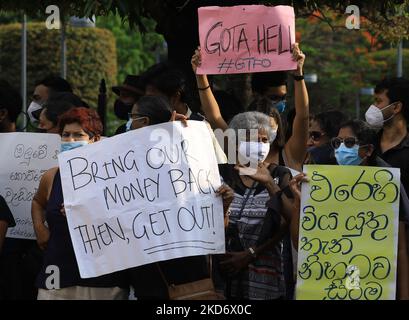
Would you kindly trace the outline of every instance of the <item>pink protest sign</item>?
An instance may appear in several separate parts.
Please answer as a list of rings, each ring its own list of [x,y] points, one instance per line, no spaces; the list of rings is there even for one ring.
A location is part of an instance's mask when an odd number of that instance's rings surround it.
[[[297,68],[296,62],[292,60],[291,48],[295,41],[295,16],[293,8],[289,6],[283,6],[269,7],[261,5],[252,5],[248,6],[220,7],[215,6],[198,8],[199,22],[199,33],[202,56],[202,66],[196,70],[198,74],[225,74],[293,70]]]

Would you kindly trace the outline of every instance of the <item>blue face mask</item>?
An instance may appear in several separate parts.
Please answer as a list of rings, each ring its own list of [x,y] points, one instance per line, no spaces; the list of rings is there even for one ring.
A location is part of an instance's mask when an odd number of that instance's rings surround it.
[[[278,111],[280,114],[284,112],[286,108],[286,102],[287,101],[284,100],[280,101],[274,104],[274,106]]]
[[[351,148],[347,148],[344,143],[341,143],[340,147],[339,148],[335,150],[335,156],[339,165],[359,165],[362,161],[363,159],[359,156],[358,152],[360,146],[356,145]]]
[[[132,119],[129,119],[126,124],[126,132],[127,132],[131,130],[131,126],[133,121]]]
[[[62,142],[61,145],[60,151],[63,152],[75,149],[79,147],[85,146],[86,145],[90,143],[87,141],[75,141],[73,142]]]

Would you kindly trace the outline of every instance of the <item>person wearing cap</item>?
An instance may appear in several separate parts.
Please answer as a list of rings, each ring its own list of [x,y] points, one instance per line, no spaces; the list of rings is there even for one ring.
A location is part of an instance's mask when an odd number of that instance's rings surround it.
[[[112,91],[118,96],[114,104],[114,112],[117,118],[127,121],[129,113],[130,113],[135,102],[137,102],[140,97],[144,95],[144,90],[140,80],[140,77],[135,75],[127,75],[122,85],[112,87]],[[126,122],[120,126],[116,129],[115,135],[126,132]]]

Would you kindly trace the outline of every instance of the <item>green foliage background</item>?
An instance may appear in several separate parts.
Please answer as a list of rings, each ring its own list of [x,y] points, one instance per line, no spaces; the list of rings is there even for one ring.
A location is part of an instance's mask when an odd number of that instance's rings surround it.
[[[161,59],[164,59],[166,52],[164,45],[164,40],[162,36],[155,32],[155,21],[148,19],[144,19],[144,24],[147,28],[146,32],[142,33],[137,29],[130,29],[128,22],[124,21],[117,15],[110,14],[109,16],[103,17],[98,17],[96,22],[98,27],[110,30],[114,35],[116,40],[117,54],[118,74],[117,76],[118,82],[122,82],[125,78],[127,74],[137,75]]]
[[[382,41],[380,37],[372,35],[368,30],[348,30],[341,23],[334,30],[327,24],[314,18],[310,17],[303,19],[296,19],[297,36],[303,51],[306,55],[305,73],[310,74],[314,73],[318,75],[318,84],[308,84],[311,111],[316,113],[330,109],[337,109],[345,112],[352,116],[356,116],[356,108],[357,96],[360,88],[372,87],[383,78],[396,76],[397,54],[397,48],[386,42]],[[373,97],[360,95],[360,118],[372,102]],[[409,49],[404,49],[403,76],[409,76]]]
[[[104,78],[109,86],[116,83],[117,65],[115,39],[110,31],[98,28],[74,28],[68,27],[66,31],[67,47],[67,80],[74,86],[74,92],[92,106],[96,107],[98,95],[99,81]],[[35,82],[50,74],[60,74],[60,47],[61,35],[59,30],[46,30],[45,23],[28,23],[27,32],[27,78],[29,95],[33,91]],[[21,24],[0,25],[0,71],[1,77],[6,79],[16,87],[20,88],[21,68]]]

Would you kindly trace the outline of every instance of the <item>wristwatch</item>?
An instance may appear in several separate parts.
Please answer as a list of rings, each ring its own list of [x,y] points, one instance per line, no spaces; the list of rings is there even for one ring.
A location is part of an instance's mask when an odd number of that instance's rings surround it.
[[[300,76],[294,75],[293,76],[294,80],[299,81],[303,80],[304,79],[304,75],[298,75]]]
[[[248,250],[253,258],[256,259],[257,257],[257,255],[255,251],[252,247],[249,247]]]

